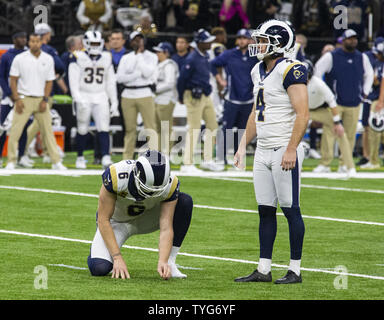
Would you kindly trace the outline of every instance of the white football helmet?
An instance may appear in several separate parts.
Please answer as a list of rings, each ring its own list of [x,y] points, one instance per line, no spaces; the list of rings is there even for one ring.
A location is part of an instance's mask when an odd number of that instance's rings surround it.
[[[256,30],[252,32],[251,37],[255,40],[255,44],[249,44],[248,47],[249,53],[251,57],[256,56],[259,60],[263,60],[265,57],[274,55],[275,54],[281,54],[288,53],[294,49],[295,41],[295,35],[294,30],[289,23],[273,19],[265,22],[260,25]],[[261,42],[261,39],[265,39],[266,41]],[[266,46],[265,50],[262,49]]]
[[[384,109],[383,109],[378,112],[372,112],[371,110],[370,115],[368,121],[370,127],[375,131],[379,132],[383,132],[384,130]]]
[[[135,164],[134,171],[135,184],[138,191],[139,195],[145,198],[158,196],[166,189],[170,182],[170,165],[169,160],[166,156],[159,152],[154,150],[147,150],[144,154],[139,157]]]
[[[102,53],[104,46],[104,39],[102,38],[102,34],[98,31],[87,31],[84,35],[83,39],[83,43],[84,47],[88,53],[88,54],[93,55],[98,55]]]

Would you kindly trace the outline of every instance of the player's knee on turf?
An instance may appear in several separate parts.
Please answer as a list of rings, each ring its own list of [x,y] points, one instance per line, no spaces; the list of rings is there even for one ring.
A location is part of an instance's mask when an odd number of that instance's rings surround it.
[[[113,264],[109,261],[104,259],[98,258],[91,258],[91,256],[88,256],[88,266],[92,276],[106,276],[113,268]]]

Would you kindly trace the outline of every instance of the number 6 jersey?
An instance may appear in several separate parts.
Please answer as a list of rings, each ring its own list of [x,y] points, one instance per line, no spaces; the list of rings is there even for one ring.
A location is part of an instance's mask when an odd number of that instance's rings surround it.
[[[179,182],[177,177],[171,174],[169,183],[162,194],[155,197],[143,198],[138,195],[134,180],[134,171],[135,161],[131,160],[124,160],[110,166],[102,175],[103,184],[107,191],[117,195],[114,213],[113,214],[112,219],[118,222],[127,222],[132,220],[145,213],[155,207],[160,206],[160,202],[176,200],[178,196],[179,188]]]
[[[307,71],[305,66],[298,61],[282,58],[277,60],[275,66],[270,72],[266,73],[264,61],[262,61],[255,65],[251,72],[251,77],[254,85],[253,89],[256,113],[257,146],[263,148],[273,148],[287,145],[291,137],[296,114],[291,104],[287,91],[288,87],[293,84],[307,84]]]
[[[110,52],[103,51],[100,55],[94,56],[90,56],[86,51],[76,51],[70,55],[68,72],[69,82],[72,96],[76,102],[84,101],[84,93],[88,99],[94,97],[93,101],[88,101],[86,102],[99,103],[100,95],[104,95],[111,100],[115,100],[116,92],[116,79],[114,71]]]

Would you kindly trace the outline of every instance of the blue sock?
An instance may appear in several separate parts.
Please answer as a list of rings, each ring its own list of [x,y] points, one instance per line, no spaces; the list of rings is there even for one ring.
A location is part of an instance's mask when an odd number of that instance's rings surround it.
[[[101,154],[102,156],[110,154],[109,153],[110,144],[109,137],[109,133],[107,132],[97,132]]]
[[[260,258],[272,259],[273,246],[275,239],[277,231],[277,225],[276,214],[277,208],[270,206],[259,205],[258,207],[260,220],[259,225],[259,231],[260,253]]]
[[[302,255],[302,251],[305,228],[304,224],[299,207],[293,207],[291,208],[281,208],[284,214],[288,221],[289,227],[290,248],[291,254],[291,260],[300,260]]]
[[[80,135],[78,132],[76,138],[77,149],[77,153],[78,157],[79,157],[83,156],[83,152],[85,148],[86,144],[87,135]]]

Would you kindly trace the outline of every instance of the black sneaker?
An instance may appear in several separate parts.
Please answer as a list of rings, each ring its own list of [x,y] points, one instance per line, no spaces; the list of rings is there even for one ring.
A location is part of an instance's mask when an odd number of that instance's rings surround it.
[[[233,281],[238,282],[271,282],[272,280],[271,272],[270,272],[267,274],[266,275],[261,273],[256,269],[253,273],[247,276],[237,278]]]
[[[358,166],[364,165],[365,164],[369,162],[369,160],[367,158],[363,157],[355,164]]]
[[[289,284],[298,283],[302,283],[302,280],[301,273],[298,277],[293,271],[289,270],[288,270],[287,274],[282,278],[279,279],[274,282],[276,284]]]

